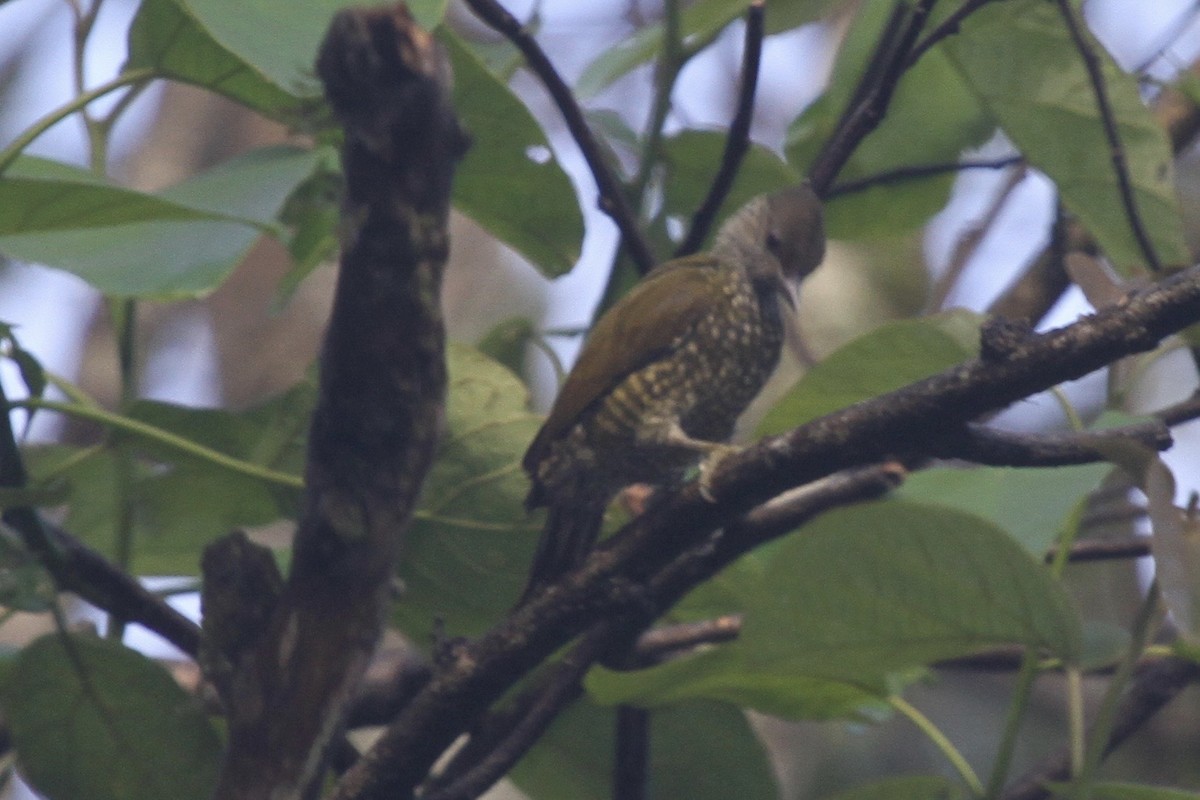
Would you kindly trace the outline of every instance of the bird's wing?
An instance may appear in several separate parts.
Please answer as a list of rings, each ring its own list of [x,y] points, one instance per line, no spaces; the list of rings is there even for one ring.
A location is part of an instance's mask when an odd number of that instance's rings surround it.
[[[583,347],[576,363],[566,379],[544,424],[523,458],[524,468],[533,475],[554,440],[565,434],[585,410],[631,373],[669,354],[675,341],[690,330],[711,307],[711,290],[719,280],[716,261],[704,254],[669,261],[656,268],[596,323]]]

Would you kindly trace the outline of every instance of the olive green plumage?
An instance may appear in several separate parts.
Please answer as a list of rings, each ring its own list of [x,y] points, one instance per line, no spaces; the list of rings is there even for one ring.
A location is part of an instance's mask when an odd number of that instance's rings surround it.
[[[533,483],[525,505],[550,508],[524,597],[580,563],[594,543],[607,505],[618,490],[632,483],[672,484],[703,456],[722,450],[740,416],[778,365],[784,334],[784,315],[795,313],[788,282],[798,282],[820,263],[825,245],[820,203],[807,185],[753,199],[719,229],[711,252],[669,261],[654,269],[596,323],[545,422],[522,461]]]

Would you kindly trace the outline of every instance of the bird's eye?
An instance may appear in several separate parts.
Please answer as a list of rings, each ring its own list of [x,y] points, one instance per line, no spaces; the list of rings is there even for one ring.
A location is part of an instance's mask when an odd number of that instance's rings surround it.
[[[773,232],[767,234],[765,242],[766,249],[772,254],[779,258],[782,244],[780,237]]]

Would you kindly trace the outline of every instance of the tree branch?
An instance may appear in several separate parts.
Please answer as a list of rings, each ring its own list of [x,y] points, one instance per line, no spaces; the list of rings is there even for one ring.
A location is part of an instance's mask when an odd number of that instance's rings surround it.
[[[72,592],[119,620],[141,624],[158,634],[192,657],[198,656],[200,644],[200,628],[104,556],[60,528],[48,522],[33,507],[17,506],[4,509],[1,520],[16,532],[25,546],[47,571],[58,590]],[[11,405],[1,384],[0,387],[0,487],[25,488],[27,477],[11,423]]]
[[[753,511],[739,526],[730,523],[772,497],[840,470],[851,469],[831,482],[864,475],[880,483],[880,467],[862,467],[895,454],[920,454],[930,441],[958,430],[970,420],[1066,380],[1076,379],[1121,357],[1153,348],[1160,339],[1200,319],[1200,268],[1192,268],[1130,297],[1127,303],[1099,311],[1059,330],[1025,337],[1005,353],[967,363],[894,392],[870,399],[731,456],[709,477],[710,502],[694,483],[663,499],[602,544],[582,566],[536,596],[484,636],[465,645],[432,679],[381,738],[380,744],[351,771],[338,797],[385,797],[408,791],[463,728],[533,666],[598,620],[636,601],[657,611],[735,556],[772,535],[780,535],[795,526],[794,515],[772,515],[782,498]],[[842,501],[831,488],[815,484],[813,503]],[[863,497],[860,486],[848,497]]]
[[[1170,432],[1164,423],[1157,421],[1095,431],[1028,434],[1005,431],[974,424],[931,443],[929,453],[940,458],[954,458],[992,466],[1047,467],[1094,463],[1107,460],[1104,444],[1119,441],[1135,441],[1157,451],[1169,449],[1173,442]]]
[[[446,60],[429,34],[417,27],[402,4],[387,10],[345,10],[334,17],[318,57],[317,70],[333,110],[345,128],[343,164],[346,175],[342,264],[322,356],[320,392],[310,431],[304,500],[288,580],[254,647],[238,657],[231,680],[228,753],[215,795],[225,798],[298,797],[310,792],[322,775],[322,757],[376,643],[389,602],[390,585],[400,541],[434,452],[446,381],[439,290],[447,248],[446,226],[452,172],[467,143],[449,103]]]
[[[983,169],[998,170],[1023,163],[1024,159],[1020,156],[1010,156],[1003,158],[903,167],[836,184],[829,189],[825,196],[826,200],[849,194],[860,192],[870,188],[901,183],[917,179],[973,169]]]
[[[599,207],[615,222],[621,233],[623,245],[642,274],[653,268],[657,261],[641,229],[621,183],[614,173],[595,139],[573,94],[540,46],[519,21],[495,0],[465,0],[467,4],[480,20],[510,40],[523,54],[529,67],[543,84],[561,113],[573,138],[580,149],[594,177],[600,194]]]
[[[764,0],[754,0],[747,10],[741,78],[736,112],[727,136],[720,166],[707,195],[693,216],[688,235],[674,252],[677,257],[691,254],[699,250],[713,223],[717,213],[732,186],[738,170],[749,147],[749,136],[754,108],[764,35]]]

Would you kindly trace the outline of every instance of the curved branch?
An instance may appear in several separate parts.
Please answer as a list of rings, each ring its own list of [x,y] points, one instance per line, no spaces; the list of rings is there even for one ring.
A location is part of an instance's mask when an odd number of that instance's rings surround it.
[[[764,0],[755,0],[747,10],[743,59],[737,109],[729,130],[720,166],[707,195],[693,216],[688,235],[674,252],[677,257],[691,254],[699,250],[712,225],[718,210],[732,186],[738,170],[749,147],[749,136],[754,108],[764,35]]]
[[[623,244],[641,273],[646,273],[657,263],[620,182],[606,160],[602,150],[596,141],[572,92],[540,46],[519,21],[495,0],[466,0],[467,4],[480,20],[510,40],[524,55],[530,68],[540,80],[554,101],[589,166],[600,192],[599,206],[616,224],[621,232]]]

